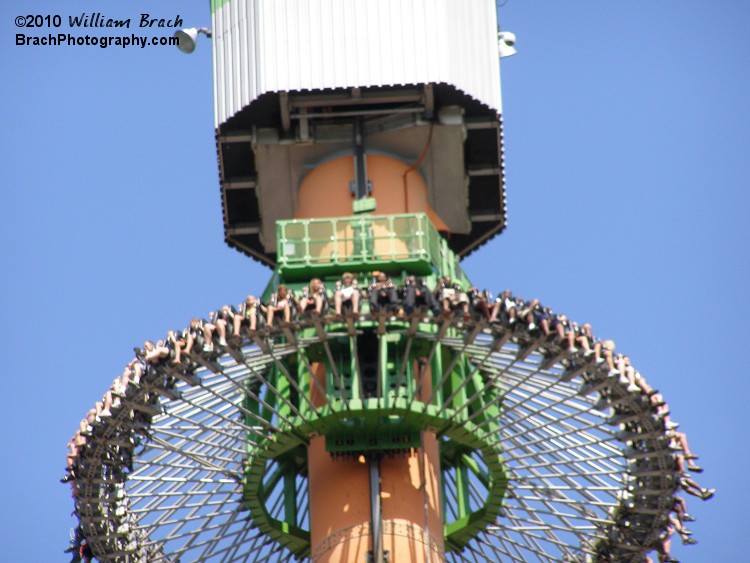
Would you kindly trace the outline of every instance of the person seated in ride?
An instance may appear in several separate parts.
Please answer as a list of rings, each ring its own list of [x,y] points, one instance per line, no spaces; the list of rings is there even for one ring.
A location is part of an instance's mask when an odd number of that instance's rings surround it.
[[[272,296],[271,301],[267,307],[267,318],[266,320],[269,327],[273,326],[274,317],[283,317],[283,322],[288,324],[291,319],[291,297],[287,288],[284,284],[280,284],[277,289],[277,290]]]
[[[142,350],[135,349],[137,358],[139,358],[143,366],[142,372],[145,372],[150,369],[150,366],[157,366],[168,359],[170,352],[165,341],[159,340],[155,345],[153,341],[148,340],[145,341]],[[109,411],[109,405],[107,404],[105,410]],[[107,396],[105,394],[105,402]],[[154,373],[152,370],[150,373]]]
[[[614,357],[614,364],[617,370],[620,374],[620,382],[627,385],[627,391],[634,393],[640,393],[644,389],[637,383],[637,379],[641,378],[631,364],[629,356],[617,353]]]
[[[418,278],[412,275],[410,275],[405,278],[402,290],[403,307],[406,315],[411,315],[417,307],[423,307],[427,308],[437,317],[440,313],[440,307],[433,293],[428,287],[424,278]]]
[[[679,563],[679,560],[671,556],[671,539],[674,534],[675,530],[674,524],[668,520],[666,527],[659,536],[658,541],[658,546],[657,550],[660,563]]]
[[[122,387],[121,378],[116,378],[108,391],[104,395],[101,401],[96,402],[96,417],[103,418],[112,416],[112,408],[118,408],[121,404],[120,396],[121,397],[125,396]]]
[[[600,342],[596,341],[594,344],[595,360],[597,364],[605,362],[607,366],[609,376],[615,376],[621,373],[615,368],[614,357],[615,344],[613,340],[609,339]]]
[[[568,352],[573,353],[577,352],[575,345],[575,334],[567,317],[564,313],[558,314],[551,313],[551,318],[549,324],[550,330],[556,333],[561,342],[567,343]]]
[[[97,413],[97,409],[95,407],[90,409],[87,413],[85,418],[81,420],[80,425],[80,436],[84,437],[89,436],[93,433],[94,425],[99,422]]]
[[[161,340],[156,344],[152,341],[148,340],[144,342],[142,356],[146,363],[156,365],[169,356],[169,350]]]
[[[242,327],[246,327],[251,333],[255,332],[257,328],[257,313],[260,303],[253,295],[248,295],[241,305],[238,308],[238,313],[234,314],[233,325],[233,339],[241,339],[241,331]]]
[[[185,342],[184,347],[181,347],[180,355],[188,356],[191,354],[194,344],[200,341],[204,334],[203,325],[203,321],[199,318],[194,317],[191,320],[187,328],[183,330],[183,338]],[[177,351],[175,348],[175,354],[177,357]]]
[[[121,375],[115,378],[110,386],[110,390],[115,397],[125,397],[127,390],[127,380]]]
[[[78,463],[83,454],[87,444],[87,437],[92,436],[94,429],[92,425],[96,423],[98,418],[96,414],[96,409],[92,408],[84,419],[81,420],[80,425],[67,445],[69,449],[66,459],[66,475],[59,481],[62,483],[70,482],[72,494],[74,498],[77,496],[77,486],[75,482],[78,476]]]
[[[705,501],[711,499],[715,493],[715,489],[705,488],[701,487],[685,470],[685,465],[683,456],[679,454],[675,456],[675,467],[679,474],[678,483],[678,490],[682,490],[686,493]]]
[[[670,513],[668,517],[669,524],[673,527],[680,537],[681,537],[683,545],[693,545],[697,543],[697,541],[690,537],[693,533],[685,527],[683,522],[674,514]]]
[[[575,342],[578,346],[579,349],[583,350],[584,356],[588,358],[596,353],[594,349],[596,343],[595,338],[593,335],[591,326],[588,322],[579,327],[575,322],[570,324],[575,334]]]
[[[651,393],[648,397],[649,404],[655,417],[662,421],[664,429],[667,431],[675,430],[679,425],[679,424],[671,420],[669,407],[662,394],[657,391]]]
[[[135,356],[124,368],[121,377],[126,389],[129,383],[135,386],[139,384],[142,375],[145,368],[145,363],[143,359],[140,355],[140,351],[136,348],[137,352]]]
[[[686,434],[673,429],[668,431],[667,434],[670,438],[670,448],[674,450],[681,451],[684,458],[687,462],[687,469],[696,473],[700,473],[704,470],[696,464],[695,461],[699,457],[692,453],[689,447]]]
[[[398,305],[398,299],[396,289],[390,278],[383,272],[375,272],[375,281],[368,289],[368,299],[371,313],[378,313],[382,310],[393,313],[396,309]]]
[[[222,346],[227,346],[226,335],[227,337],[227,328],[233,321],[234,314],[230,306],[224,305],[217,311],[210,313],[210,323],[204,325],[204,329],[208,324],[212,325],[215,331],[219,337],[219,344]],[[206,336],[207,340],[211,340],[211,337]]]
[[[686,500],[679,496],[675,495],[673,498],[672,510],[676,516],[680,524],[684,529],[684,522],[690,522],[695,521],[695,518],[688,513],[688,509]]]
[[[323,308],[327,298],[326,290],[322,282],[319,278],[312,278],[308,286],[303,289],[302,297],[299,301],[300,311],[304,314],[315,314],[319,316],[323,314]]]
[[[89,409],[85,416],[81,420],[78,424],[78,429],[83,437],[90,436],[94,430],[94,426],[93,426],[96,422],[96,409]]]
[[[490,304],[493,300],[490,294],[487,290],[480,290],[472,285],[466,293],[468,297],[471,311],[479,318],[489,321],[492,315]]]
[[[525,303],[519,308],[518,316],[526,325],[528,331],[533,334],[537,334],[541,330],[544,332],[546,330],[545,334],[549,334],[549,317],[544,310],[538,299],[535,298]]]
[[[190,327],[188,327],[179,332],[173,331],[169,331],[167,339],[169,344],[174,353],[174,356],[170,363],[173,365],[180,365],[185,354],[189,354],[190,351],[194,342],[194,337],[193,332]]]
[[[469,315],[469,300],[467,295],[458,283],[454,283],[449,276],[445,276],[440,281],[435,291],[435,295],[441,307],[442,312],[446,317],[450,316],[453,312],[461,312],[466,319]]]
[[[212,321],[216,319],[216,311],[209,312],[209,322],[201,319],[199,325],[199,329],[203,338],[203,352],[210,352],[214,351],[213,336],[217,329],[217,325]]]
[[[64,551],[67,553],[73,553],[71,563],[87,563],[91,561],[93,557],[93,553],[89,546],[87,541],[83,535],[83,530],[80,525],[73,530],[71,530],[70,539],[70,547]]]
[[[536,334],[540,331],[547,337],[550,333],[549,321],[551,317],[547,308],[543,307],[537,298],[533,298],[529,303],[528,312],[528,330]]]
[[[97,405],[101,403],[102,407],[97,414],[101,418],[112,416],[112,412],[111,409],[120,405],[120,401],[119,397],[114,396],[110,388],[104,395],[101,402],[97,402]]]
[[[335,314],[340,317],[344,307],[355,315],[359,314],[359,309],[360,291],[352,273],[346,272],[342,275],[341,281],[337,282],[334,297]]]
[[[79,448],[86,444],[86,439],[79,428],[74,434],[67,444],[69,450],[66,456],[66,475],[59,481],[62,483],[73,481],[77,478],[77,473],[79,453]],[[84,418],[82,422],[87,421]]]
[[[501,324],[509,326],[514,325],[517,319],[517,312],[516,303],[510,290],[505,289],[502,293],[495,301],[493,305],[489,321],[492,324]]]

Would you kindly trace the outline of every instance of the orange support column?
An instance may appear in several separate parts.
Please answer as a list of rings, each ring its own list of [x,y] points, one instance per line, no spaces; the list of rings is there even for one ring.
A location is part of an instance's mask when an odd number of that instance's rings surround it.
[[[380,485],[383,549],[390,553],[390,562],[417,563],[439,563],[444,561],[443,523],[441,514],[439,448],[433,432],[422,432],[422,448],[385,455],[380,460]],[[312,562],[317,563],[366,562],[372,546],[369,468],[364,455],[357,458],[346,456],[332,457],[325,449],[325,437],[315,437],[308,448],[308,473]],[[325,365],[313,364],[314,377],[325,387]],[[312,396],[315,406],[322,406],[324,400],[318,391],[313,391]],[[424,381],[425,387],[429,387],[430,376],[426,374]]]
[[[443,524],[441,514],[439,449],[434,433],[422,432],[422,448],[381,457],[379,467],[383,549],[390,553],[390,563],[438,563],[444,560]],[[325,437],[315,437],[308,448],[308,473],[312,562],[317,563],[366,562],[372,547],[369,464],[363,456],[331,456],[325,449]],[[375,215],[425,211],[439,230],[448,230],[429,205],[425,185],[421,177],[402,162],[386,156],[367,155],[367,168],[377,203]],[[334,159],[320,165],[306,176],[299,189],[296,218],[310,218],[332,216],[349,216],[352,212],[349,183],[354,176],[354,159],[348,156]],[[325,387],[325,367],[321,364],[313,364],[313,376]],[[312,402],[321,407],[326,401],[313,385]]]
[[[447,232],[448,228],[429,204],[426,186],[421,176],[406,164],[393,158],[380,155],[367,155],[367,170],[373,186],[372,196],[377,200],[377,207],[373,215],[425,212],[438,231]],[[354,159],[349,156],[344,156],[329,161],[318,166],[303,179],[298,193],[295,217],[301,219],[326,217],[351,216],[353,197],[349,190],[349,184],[354,175]]]
[[[443,533],[440,509],[438,446],[434,433],[423,433],[424,447],[407,453],[382,458],[380,464],[383,531],[383,548],[390,553],[390,561],[409,563],[443,562]],[[325,437],[318,437],[313,440],[308,450],[308,469],[310,508],[312,562],[320,563],[365,562],[372,547],[368,464],[363,457],[356,459],[347,457],[333,458],[325,450]]]

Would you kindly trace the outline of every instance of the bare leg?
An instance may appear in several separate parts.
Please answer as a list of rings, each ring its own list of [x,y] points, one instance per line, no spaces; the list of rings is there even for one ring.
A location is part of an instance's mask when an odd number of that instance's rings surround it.
[[[602,343],[600,342],[596,342],[593,348],[594,352],[594,356],[596,364],[600,364],[600,363],[605,360],[602,358]]]
[[[143,366],[138,362],[137,361],[134,365],[133,370],[133,375],[132,380],[136,385],[139,384],[140,379],[142,375],[143,370]]]
[[[574,331],[570,330],[569,329],[565,335],[567,337],[568,343],[568,348],[571,352],[575,352],[578,350],[577,349],[575,345],[575,335]],[[562,329],[564,332],[564,327],[561,326],[563,325],[559,325]]]
[[[602,353],[602,355],[603,355],[609,371],[616,371],[615,369],[612,351],[608,349],[604,349]]]
[[[121,397],[125,395],[129,378],[129,375],[127,379],[123,375],[114,379],[111,389],[113,395]]]
[[[226,346],[226,332],[227,324],[224,319],[218,319],[216,322],[216,330],[219,336],[219,341],[222,346]]]
[[[451,310],[451,301],[446,298],[442,300],[442,305],[443,313],[446,317],[450,316]]]
[[[75,444],[75,449],[76,453],[78,453],[81,447],[85,445],[87,443],[86,438],[81,432],[76,432],[74,435],[73,440],[74,446]]]
[[[665,537],[660,540],[661,553],[659,555],[659,561],[663,563],[670,559],[671,543],[671,536],[673,535],[673,531],[669,528],[667,533],[666,531]]]
[[[650,394],[653,390],[643,377],[636,371],[634,369],[634,380],[636,384],[640,387],[644,394]]]
[[[181,362],[181,358],[183,346],[183,341],[176,341],[174,345],[174,359],[170,363],[174,365],[179,365]]]
[[[145,358],[148,363],[156,364],[160,361],[165,358],[169,355],[169,351],[166,347],[160,346],[155,348],[151,351],[146,354]]]
[[[339,317],[342,313],[342,299],[341,292],[337,290],[334,295],[334,306],[335,314]]]
[[[132,374],[132,370],[130,367],[126,367],[120,377],[122,384],[123,393],[127,392],[128,385],[131,379]]]
[[[107,391],[103,398],[103,407],[99,415],[104,417],[111,416],[111,412],[112,400],[113,400],[111,392]]]
[[[490,317],[488,322],[492,323],[497,321],[497,317],[499,313],[500,308],[500,304],[499,302],[495,302],[492,307]]]
[[[565,340],[566,336],[564,327],[562,323],[557,323],[555,327],[555,330],[560,340]]]
[[[191,352],[195,340],[192,334],[188,333],[184,350],[183,349],[184,354],[189,355]]]
[[[677,443],[681,448],[685,455],[686,459],[691,458],[695,458],[698,456],[694,456],[690,450],[685,433],[681,432],[674,432],[674,438]]]
[[[69,451],[66,457],[67,470],[71,473],[77,461],[78,457],[78,451],[76,446],[72,440],[68,443]]]
[[[514,324],[517,320],[517,311],[515,307],[512,308],[508,310],[509,322],[510,324]]]
[[[590,351],[590,344],[588,339],[585,335],[581,335],[576,337],[576,341],[578,342],[580,348],[581,348],[586,352]]]
[[[204,343],[204,351],[211,351],[213,348],[212,337],[213,339],[213,334],[216,329],[216,325],[210,323],[206,323],[203,325]]]
[[[319,294],[320,293],[316,294],[314,298],[315,306],[315,310],[316,314],[320,315],[322,314],[323,304],[323,297]]]
[[[550,334],[549,321],[548,319],[542,319],[540,322],[540,326],[545,336],[549,336]]]

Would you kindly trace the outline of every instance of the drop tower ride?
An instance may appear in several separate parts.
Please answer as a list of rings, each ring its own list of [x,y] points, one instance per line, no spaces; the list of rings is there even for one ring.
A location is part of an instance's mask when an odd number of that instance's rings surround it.
[[[524,561],[639,561],[654,545],[673,506],[678,477],[668,429],[646,392],[603,364],[606,351],[575,350],[562,333],[541,333],[530,323],[472,315],[368,309],[364,293],[361,310],[343,315],[296,313],[291,319],[229,334],[226,340],[201,341],[182,363],[144,362],[144,373],[91,432],[77,466],[77,508],[84,533],[100,561],[273,561],[355,562]],[[270,304],[280,285],[301,296],[315,277],[331,291],[346,271],[357,276],[363,289],[377,272],[385,273],[398,288],[412,275],[434,289],[447,277],[461,293],[471,287],[459,261],[506,228],[500,57],[513,52],[513,35],[499,32],[494,0],[212,0],[215,131],[225,240],[229,246],[274,270],[260,300]]]
[[[432,288],[444,274],[468,283],[457,261],[503,230],[505,223],[501,105],[496,7],[494,1],[452,2],[252,2],[232,0],[216,6],[213,15],[215,114],[225,236],[227,244],[276,270],[266,297],[281,283],[299,291],[315,276],[331,287],[346,270],[366,280],[372,271],[385,271],[397,283],[411,274],[428,278]],[[332,357],[317,358],[318,349],[307,351],[299,381],[318,376],[327,397],[318,397],[312,385],[313,409],[331,409],[307,447],[307,475],[310,498],[310,540],[300,541],[316,561],[383,561],[384,554],[410,553],[413,561],[441,560],[445,548],[440,485],[441,450],[435,433],[447,423],[424,410],[434,382],[421,338],[386,323],[359,319],[328,345]],[[494,518],[505,484],[499,450],[486,459],[495,499],[479,510],[465,510],[468,522],[447,535],[448,542],[460,546],[471,529]],[[464,359],[438,350],[429,361],[455,363],[453,380],[469,368]],[[318,332],[343,332],[335,324],[317,325]],[[465,471],[457,451],[450,462]],[[473,447],[461,440],[450,448]],[[248,479],[261,479],[254,466]]]

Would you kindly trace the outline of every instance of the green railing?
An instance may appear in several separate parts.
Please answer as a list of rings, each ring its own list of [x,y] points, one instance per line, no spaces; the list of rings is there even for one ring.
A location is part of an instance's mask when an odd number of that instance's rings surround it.
[[[456,257],[424,213],[392,215],[361,215],[345,217],[277,221],[277,270],[282,280],[291,281],[339,274],[345,271],[359,272],[382,270],[392,274],[407,272],[422,276],[437,275],[448,275],[460,283],[468,285],[468,280],[459,265]]]

